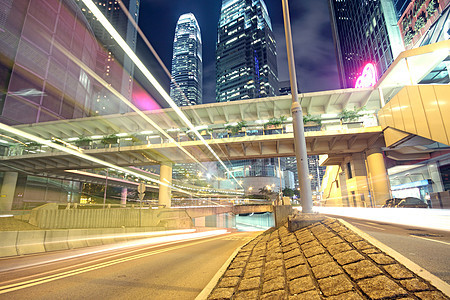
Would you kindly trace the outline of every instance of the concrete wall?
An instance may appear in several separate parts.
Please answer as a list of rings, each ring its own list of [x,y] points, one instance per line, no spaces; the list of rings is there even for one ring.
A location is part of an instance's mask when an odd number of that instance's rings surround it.
[[[14,256],[21,255],[71,249],[109,244],[124,241],[126,241],[158,235],[157,231],[161,231],[160,236],[174,234],[179,232],[163,231],[167,229],[163,227],[142,227],[140,228],[114,228],[92,229],[76,229],[54,230],[9,231],[0,231],[0,257]]]
[[[176,228],[192,228],[193,224],[191,219],[185,210],[161,209],[154,210],[152,209],[143,210],[133,209],[36,209],[31,211],[29,223],[43,229],[64,229],[87,228],[107,228],[130,227],[153,227]]]

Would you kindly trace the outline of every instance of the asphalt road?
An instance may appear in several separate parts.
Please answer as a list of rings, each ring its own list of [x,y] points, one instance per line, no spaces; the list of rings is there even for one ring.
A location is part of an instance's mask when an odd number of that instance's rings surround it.
[[[68,251],[64,251],[4,259],[0,259],[0,299],[159,299],[194,299],[208,283],[237,247],[241,246],[258,233],[242,233],[238,232],[207,238],[161,245],[143,246],[111,250],[102,251],[93,253],[94,247]]]
[[[438,277],[446,282],[450,284],[450,232],[430,229],[417,228],[409,226],[397,225],[374,221],[368,221],[344,217],[340,217],[361,230],[365,232],[384,244],[393,249],[412,261]]]

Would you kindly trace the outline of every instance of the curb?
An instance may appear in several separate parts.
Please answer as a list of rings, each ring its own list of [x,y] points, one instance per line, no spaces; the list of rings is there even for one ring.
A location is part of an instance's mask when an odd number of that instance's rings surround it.
[[[370,243],[384,252],[388,254],[411,271],[417,275],[428,281],[435,287],[447,296],[450,297],[450,285],[445,282],[444,281],[410,260],[398,252],[382,243],[371,236],[345,221],[341,219],[337,218],[337,220],[364,239]]]
[[[203,290],[199,293],[195,299],[196,300],[207,300],[207,299],[209,295],[217,284],[219,280],[223,275],[227,269],[231,262],[237,255],[241,249],[257,237],[256,235],[255,237],[243,245],[237,248],[231,255],[218,271],[213,277]]]

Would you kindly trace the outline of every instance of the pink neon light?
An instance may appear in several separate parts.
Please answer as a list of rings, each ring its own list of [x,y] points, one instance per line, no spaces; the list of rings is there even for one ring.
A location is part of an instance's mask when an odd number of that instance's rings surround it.
[[[367,63],[364,68],[361,76],[357,79],[356,83],[355,88],[365,88],[373,86],[376,84],[377,77],[376,74],[376,70],[375,66],[371,63]]]

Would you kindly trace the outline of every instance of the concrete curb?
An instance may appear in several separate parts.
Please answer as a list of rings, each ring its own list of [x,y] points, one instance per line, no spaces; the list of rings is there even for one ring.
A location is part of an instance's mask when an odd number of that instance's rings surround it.
[[[337,219],[341,223],[367,241],[392,257],[411,271],[417,275],[428,281],[435,287],[447,296],[450,297],[450,285],[431,273],[405,257],[401,254],[377,240],[371,236],[345,221],[341,219]]]
[[[209,283],[206,286],[198,295],[195,299],[196,300],[206,300],[218,282],[225,272],[232,261],[237,255],[241,249],[253,240],[253,239],[243,245],[237,248],[231,255],[218,271],[213,277]],[[255,238],[257,237],[256,235]]]

